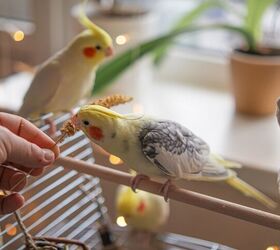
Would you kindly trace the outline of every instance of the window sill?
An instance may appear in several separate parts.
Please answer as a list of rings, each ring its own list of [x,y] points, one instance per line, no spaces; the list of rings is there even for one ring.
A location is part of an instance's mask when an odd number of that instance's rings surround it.
[[[229,91],[230,87],[230,75],[228,63],[226,55],[211,54],[207,54],[203,52],[195,51],[190,49],[177,47],[168,52],[168,56],[158,68],[156,76],[159,81],[172,81],[192,83],[197,86],[201,86],[207,88],[212,88],[220,90]]]

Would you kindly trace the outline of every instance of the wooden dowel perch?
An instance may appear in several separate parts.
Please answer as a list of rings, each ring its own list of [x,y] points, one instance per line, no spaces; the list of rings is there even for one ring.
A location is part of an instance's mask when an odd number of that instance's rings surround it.
[[[280,230],[280,216],[259,210],[237,204],[216,198],[180,188],[171,189],[168,196],[169,198],[195,206],[213,211],[219,213],[233,217],[256,224],[279,230]],[[129,186],[133,177],[130,174],[115,170],[111,168],[85,162],[68,157],[60,157],[56,160],[55,165],[61,165],[68,169],[99,177],[106,180],[120,184]],[[162,184],[151,180],[144,180],[140,182],[138,189],[161,195],[159,191]]]

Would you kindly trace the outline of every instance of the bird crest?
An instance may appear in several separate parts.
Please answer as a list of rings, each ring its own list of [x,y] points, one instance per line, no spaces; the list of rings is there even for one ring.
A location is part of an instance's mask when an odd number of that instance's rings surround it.
[[[85,13],[86,6],[87,4],[87,0],[85,0],[84,2],[83,0],[83,5],[81,7],[79,15],[79,18],[78,18],[81,25],[90,30],[94,33],[96,37],[100,39],[105,41],[106,44],[112,44],[112,40],[109,34],[104,30],[99,27],[90,20]]]
[[[95,114],[103,116],[106,116],[115,119],[117,118],[125,120],[137,120],[142,118],[144,116],[142,115],[137,115],[133,114],[129,115],[123,115],[116,112],[112,110],[99,105],[86,105],[82,107],[81,108],[79,112],[80,113],[88,113]]]
[[[100,114],[102,116],[107,116],[111,118],[116,118],[125,119],[124,115],[122,115],[112,110],[111,110],[99,105],[85,105],[80,109],[79,113],[84,113],[88,112],[89,113]]]

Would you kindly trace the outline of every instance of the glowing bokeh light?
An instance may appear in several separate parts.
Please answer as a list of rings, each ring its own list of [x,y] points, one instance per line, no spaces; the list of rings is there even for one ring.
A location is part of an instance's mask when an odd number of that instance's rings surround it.
[[[124,217],[123,216],[119,216],[119,218],[118,216],[116,222],[118,226],[122,227],[126,227],[127,225],[127,224]]]
[[[12,236],[16,235],[17,231],[17,229],[14,225],[10,224],[6,224],[5,226],[5,230],[7,230],[7,234],[10,236]]]
[[[109,162],[114,165],[118,165],[123,163],[123,161],[118,157],[114,155],[110,155],[109,158]]]
[[[115,44],[122,45],[126,44],[128,40],[128,36],[126,35],[118,35],[115,40],[116,42],[117,43]]]
[[[270,246],[265,249],[267,250],[280,250],[280,247],[276,246]]]
[[[23,40],[25,36],[24,32],[20,30],[16,31],[13,35],[13,39],[17,42],[19,42]]]

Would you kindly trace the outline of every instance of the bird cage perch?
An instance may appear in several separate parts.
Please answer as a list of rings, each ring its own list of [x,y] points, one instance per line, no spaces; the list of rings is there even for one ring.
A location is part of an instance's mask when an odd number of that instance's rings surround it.
[[[169,191],[169,197],[175,200],[223,214],[264,226],[275,229],[280,230],[280,216],[274,214],[251,208],[230,202],[198,193],[180,188],[177,188]],[[102,166],[82,161],[67,157],[59,157],[56,162],[57,164],[73,170],[77,170],[86,174],[97,176],[103,179],[120,184],[130,186],[133,177],[129,174]],[[151,180],[142,180],[140,183],[138,188],[161,196],[160,189],[162,184]]]

